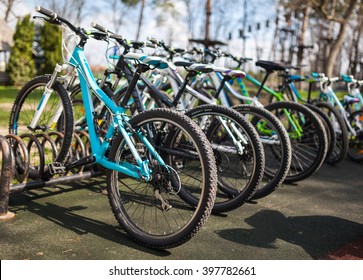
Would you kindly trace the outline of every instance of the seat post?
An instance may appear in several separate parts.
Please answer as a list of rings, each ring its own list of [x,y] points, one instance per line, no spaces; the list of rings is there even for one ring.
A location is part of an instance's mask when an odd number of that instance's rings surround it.
[[[215,98],[219,98],[219,96],[226,82],[232,79],[232,78],[228,76],[224,76],[220,83],[219,87],[215,93],[214,96]]]
[[[307,103],[309,103],[310,105],[311,101],[311,96],[312,88],[312,84],[310,81],[309,86],[308,92]]]
[[[189,71],[185,78],[183,83],[180,87],[179,90],[174,99],[172,102],[173,106],[176,106],[178,103],[183,94],[186,87],[191,78],[198,74],[197,73],[197,72],[192,70],[190,71]]]
[[[269,76],[273,71],[266,71],[266,74],[256,94],[256,97],[260,97],[259,96],[263,88],[264,84]]]

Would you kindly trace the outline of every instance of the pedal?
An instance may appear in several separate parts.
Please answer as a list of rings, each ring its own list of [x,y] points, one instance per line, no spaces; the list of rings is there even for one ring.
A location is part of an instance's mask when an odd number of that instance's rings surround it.
[[[63,163],[59,162],[54,162],[50,164],[49,163],[48,168],[50,175],[61,174],[61,175],[66,173],[66,169]]]

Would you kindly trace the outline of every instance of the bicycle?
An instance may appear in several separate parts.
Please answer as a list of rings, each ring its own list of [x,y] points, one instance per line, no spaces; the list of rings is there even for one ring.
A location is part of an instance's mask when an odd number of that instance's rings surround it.
[[[231,107],[233,109],[244,115],[245,119],[254,126],[264,147],[265,161],[265,166],[263,179],[260,183],[251,199],[258,199],[266,196],[276,189],[285,179],[289,170],[291,161],[291,148],[289,138],[285,129],[276,117],[268,111],[262,108],[262,106],[241,105]],[[213,71],[205,75],[212,78],[216,75],[223,75],[223,80],[221,85],[215,83],[217,89],[222,87],[225,81],[229,81],[239,77],[244,77],[245,73],[241,71],[237,71],[223,68],[212,65]],[[203,81],[203,75],[199,75],[190,86],[211,100],[216,99],[225,107],[230,107],[225,101],[219,98],[220,94],[212,96],[203,92],[204,88],[197,85],[198,81]],[[169,55],[169,61],[175,53],[175,49],[165,45],[162,41],[157,41],[153,39],[152,43],[157,44],[165,50]],[[193,106],[199,100],[189,93],[189,95],[184,96],[184,102],[186,107]],[[173,75],[170,84],[171,91],[177,91],[177,84],[173,82]],[[161,84],[164,79],[162,75],[155,83]],[[198,50],[193,49],[192,52],[198,52]]]
[[[116,35],[95,31],[86,32],[83,28],[77,27],[61,16],[40,6],[36,6],[35,10],[45,16],[39,17],[51,23],[67,27],[79,40],[68,62],[70,68],[76,69],[80,82],[88,132],[90,136],[91,155],[64,166],[60,162],[51,168],[58,173],[87,164],[99,164],[107,169],[106,176],[108,197],[113,212],[118,222],[135,241],[152,248],[171,248],[182,244],[192,238],[205,223],[211,212],[216,192],[217,175],[215,161],[211,147],[204,134],[194,122],[180,113],[167,109],[156,109],[141,113],[131,119],[126,113],[126,108],[115,104],[111,98],[97,85],[84,53],[84,48],[90,35],[106,39],[118,39]],[[101,100],[109,110],[112,117],[107,131],[100,142],[100,131],[94,113],[92,94]],[[43,96],[49,95],[55,92],[65,100],[70,98],[68,94],[58,83],[56,74],[50,79],[56,86],[48,84]],[[66,102],[60,113],[67,123],[71,123],[72,109],[71,102]],[[29,122],[44,114],[46,100],[42,97],[38,107],[38,111]],[[64,137],[63,142],[70,142],[69,137]],[[163,61],[159,58],[158,65],[162,65]],[[189,202],[192,195],[193,203]]]
[[[337,108],[341,115],[343,119],[345,124],[344,128],[347,128],[349,136],[349,141],[348,156],[353,160],[359,162],[363,162],[363,110],[358,110],[351,113],[351,110],[347,111],[342,103],[337,96],[333,89],[331,85],[334,82],[340,81],[342,79],[340,77],[336,77],[330,78],[326,77],[324,73],[312,73],[313,78],[320,83],[320,87],[321,91],[319,95],[318,100],[323,100],[330,103],[333,106]]]
[[[261,83],[245,72],[244,78],[240,77],[234,78],[241,92],[237,92],[227,81],[231,78],[220,73],[212,73],[208,75],[211,77],[201,83],[213,97],[218,97],[225,106],[231,106],[231,97],[241,103],[251,104],[259,107],[263,106],[259,100],[263,91],[278,98],[279,102],[265,106],[264,108],[274,113],[279,119],[287,131],[291,142],[292,153],[292,157],[289,171],[284,181],[290,183],[302,180],[310,176],[318,170],[324,161],[327,153],[328,143],[327,135],[322,123],[311,109],[299,104],[285,101],[280,93],[273,90],[265,85],[268,77],[273,71],[283,70],[283,65],[265,61],[258,61],[255,65],[260,66],[266,70],[265,77]],[[256,95],[251,98],[243,80],[248,81],[258,88]],[[225,52],[221,54],[238,62],[238,67],[250,59],[238,58]],[[219,56],[210,50],[205,49],[209,61],[213,62]]]
[[[291,68],[298,69],[295,67],[289,66],[285,66],[285,70],[280,72],[279,76],[282,77],[282,82],[279,87],[282,94],[286,93],[286,97],[293,102],[306,104],[310,109],[318,108],[319,110],[314,109],[316,113],[325,118],[325,123],[328,128],[328,136],[330,136],[330,143],[326,160],[328,163],[335,164],[343,160],[348,152],[348,146],[349,142],[347,129],[343,118],[338,110],[328,102],[316,101],[311,100],[312,84],[317,81],[314,78],[304,77],[297,75],[293,75],[289,74]],[[309,82],[309,86],[308,95],[306,99],[300,95],[294,83],[295,82],[300,82],[305,81]],[[274,102],[273,98],[270,102]]]
[[[345,82],[347,86],[348,94],[344,96],[341,102],[346,111],[349,115],[353,113],[355,111],[362,110],[363,108],[363,97],[360,91],[360,87],[361,88],[363,84],[363,80],[358,80],[354,79],[354,77],[350,75],[350,76],[343,74],[341,76],[340,74],[340,79]]]
[[[251,197],[260,181],[264,168],[264,162],[262,146],[255,131],[236,111],[210,104],[185,111],[186,115],[195,121],[202,128],[211,144],[217,161],[218,177],[218,190],[213,209],[214,213],[230,211],[242,205]],[[189,71],[184,81],[179,75],[181,83],[174,100],[160,91],[142,74],[143,70],[138,61],[151,59],[150,56],[129,52],[132,47],[142,48],[144,43],[124,40],[118,40],[119,44],[123,46],[124,50],[122,54],[117,56],[111,55],[116,61],[114,69],[107,69],[99,85],[103,86],[110,75],[116,75],[116,82],[108,87],[109,95],[118,103],[123,103],[129,87],[136,85],[135,75],[139,77],[142,82],[132,93],[133,99],[126,104],[134,114],[154,106],[158,107],[179,108],[178,105],[184,106],[180,102],[185,90],[189,88],[188,81],[199,72],[210,72],[211,68],[207,65],[195,64],[184,65]],[[124,76],[128,86],[119,87],[114,93],[111,89],[117,89],[117,83]],[[175,67],[169,61],[164,70],[176,73]],[[92,25],[99,30],[107,32],[112,32],[97,24]],[[136,67],[130,66],[130,61],[136,61]],[[195,92],[195,96],[203,96],[199,93]]]

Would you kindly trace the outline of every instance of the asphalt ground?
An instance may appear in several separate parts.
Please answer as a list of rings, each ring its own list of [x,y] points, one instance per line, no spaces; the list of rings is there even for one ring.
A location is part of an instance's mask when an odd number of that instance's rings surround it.
[[[164,259],[169,260],[205,260],[210,259],[227,260],[296,260],[327,259],[363,259],[363,165],[347,160],[335,166],[325,165],[313,176],[296,184],[282,186],[270,195],[262,199],[248,203],[233,211],[222,215],[212,215],[203,229],[192,239],[181,246],[164,251],[148,249],[132,241],[117,223],[112,213],[106,196],[102,191],[105,186],[104,178],[91,179],[53,187],[11,194],[9,210],[15,213],[15,218],[0,223],[0,256],[2,260],[47,259],[90,259],[107,260],[111,259],[128,260]]]

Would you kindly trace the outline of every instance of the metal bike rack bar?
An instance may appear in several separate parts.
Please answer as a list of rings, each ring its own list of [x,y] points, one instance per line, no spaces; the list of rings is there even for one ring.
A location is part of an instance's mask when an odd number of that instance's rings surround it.
[[[0,135],[0,149],[2,157],[0,160],[1,167],[0,174],[0,221],[12,219],[16,215],[8,210],[9,202],[9,195],[12,193],[28,190],[75,182],[79,180],[85,180],[102,175],[104,172],[100,171],[96,168],[92,167],[86,170],[81,169],[73,174],[71,173],[66,175],[48,179],[35,179],[27,181],[30,167],[29,154],[29,141],[28,146],[24,144],[22,136],[8,134],[5,136]],[[79,135],[74,134],[76,141],[78,141],[76,146],[85,154],[86,148]],[[38,144],[39,157],[44,157],[42,146],[35,136],[31,135],[26,137],[32,136],[31,141]],[[43,170],[38,173],[42,174],[44,170],[44,164],[37,170]],[[52,141],[46,135],[42,135],[43,138]],[[88,138],[83,131],[82,136]],[[11,183],[18,181],[17,185]],[[33,171],[38,169],[35,167],[33,167]]]
[[[46,187],[58,184],[63,184],[73,182],[77,180],[84,180],[99,176],[103,174],[102,172],[98,171],[87,171],[80,174],[75,174],[61,177],[57,178],[52,178],[46,181],[42,180],[32,181],[30,182],[13,185],[10,186],[10,193],[20,192],[26,190],[34,189],[39,188]]]
[[[8,220],[14,217],[16,215],[8,210],[9,197],[10,189],[10,184],[13,177],[13,161],[12,156],[11,149],[10,145],[5,137],[0,135],[0,146],[2,153],[2,162],[0,178],[0,221]]]

